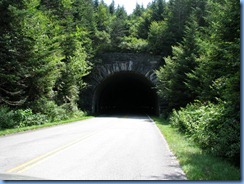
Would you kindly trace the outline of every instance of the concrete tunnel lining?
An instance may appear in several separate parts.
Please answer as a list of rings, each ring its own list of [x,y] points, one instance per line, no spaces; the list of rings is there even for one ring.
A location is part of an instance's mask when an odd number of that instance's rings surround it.
[[[98,114],[117,113],[131,113],[158,114],[159,109],[158,98],[156,91],[152,82],[143,75],[130,71],[120,71],[122,72],[117,72],[108,76],[96,87],[93,99],[93,111]]]

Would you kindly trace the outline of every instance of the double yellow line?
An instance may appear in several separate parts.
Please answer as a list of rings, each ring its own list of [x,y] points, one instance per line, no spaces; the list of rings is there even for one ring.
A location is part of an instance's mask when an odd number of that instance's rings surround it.
[[[43,155],[37,157],[33,159],[18,166],[6,171],[6,172],[11,173],[22,173],[27,170],[38,164],[39,164],[46,159],[49,158],[54,155],[76,144],[98,133],[97,132],[97,131],[89,135],[85,136],[84,136],[81,138],[64,145],[55,149]]]

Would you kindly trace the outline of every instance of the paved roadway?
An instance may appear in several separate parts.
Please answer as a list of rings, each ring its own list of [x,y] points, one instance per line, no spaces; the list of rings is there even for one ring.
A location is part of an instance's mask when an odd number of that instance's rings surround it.
[[[24,179],[71,180],[184,180],[186,178],[173,154],[171,153],[165,140],[154,123],[146,116],[113,116],[109,117],[98,117],[78,122],[47,128],[1,137],[0,138],[0,179],[4,180],[13,179]]]

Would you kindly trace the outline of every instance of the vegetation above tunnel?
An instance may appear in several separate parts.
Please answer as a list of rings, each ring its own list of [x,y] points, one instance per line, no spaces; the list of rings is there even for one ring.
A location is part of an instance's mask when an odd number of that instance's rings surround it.
[[[123,52],[146,53],[162,56],[164,61],[162,67],[156,72],[158,77],[157,91],[161,99],[162,113],[167,116],[174,112],[171,118],[172,124],[187,134],[200,144],[203,149],[238,163],[240,159],[240,2],[233,0],[167,0],[154,0],[146,8],[138,5],[132,14],[128,16],[123,7],[114,7],[114,3],[107,5],[103,1],[93,0],[70,0],[60,1],[38,0],[0,0],[0,91],[0,130],[13,127],[28,126],[35,123],[64,119],[79,114],[77,102],[86,98],[79,93],[86,87],[84,76],[88,75],[94,63],[94,57],[105,52]]]

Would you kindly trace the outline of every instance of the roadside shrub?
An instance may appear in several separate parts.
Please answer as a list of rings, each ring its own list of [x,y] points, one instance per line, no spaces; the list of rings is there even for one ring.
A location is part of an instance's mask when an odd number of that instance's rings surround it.
[[[49,102],[51,103],[47,104],[47,109],[44,110],[44,112],[51,120],[52,121],[58,121],[66,119],[70,118],[69,117],[66,110],[62,108],[63,107],[57,105],[53,102]]]
[[[184,132],[188,135],[203,148],[207,148],[212,145],[215,139],[216,139],[216,135],[219,131],[220,127],[222,123],[221,118],[223,114],[224,109],[223,105],[215,105],[211,103],[209,103],[205,105],[201,105],[200,103],[195,103],[197,104],[189,104],[185,107],[187,108],[182,108],[178,112],[174,110],[173,115],[170,119],[173,125],[179,128],[180,131]]]
[[[230,115],[226,109],[226,105],[224,103],[214,104],[212,103],[202,104],[198,102],[194,104],[189,104],[184,108],[182,108],[178,111],[174,110],[170,118],[171,125],[179,129],[179,130],[187,135],[197,143],[203,149],[214,154],[215,155],[224,157],[236,162],[237,163],[240,159],[240,124],[235,117],[230,117]]]
[[[240,165],[240,140],[241,134],[240,136],[241,130],[240,122],[238,118],[232,114],[237,114],[237,112],[230,112],[234,110],[229,106],[228,106],[223,116],[223,122],[219,131],[218,135],[216,139],[216,145],[211,151],[216,155],[226,157],[228,158],[237,165]]]
[[[33,109],[38,113],[39,113],[43,114],[47,116],[51,122],[53,121],[57,121],[61,120],[66,119],[68,118],[66,110],[59,106],[53,101],[48,100],[48,99],[43,98],[36,101],[34,105],[32,105],[32,109]]]
[[[35,125],[39,125],[44,124],[48,122],[48,117],[45,115],[39,113],[33,114],[32,110],[31,109],[27,109],[23,110],[24,109],[20,109],[16,111],[16,118],[19,123],[19,127],[25,127]]]
[[[13,128],[30,126],[34,125],[38,125],[43,124],[48,122],[48,117],[45,115],[39,113],[35,114],[34,115],[31,109],[24,109],[26,110],[20,109],[16,110],[8,107],[2,106],[4,107],[0,107],[0,128],[1,130]]]
[[[70,111],[70,106],[71,105],[67,104],[64,106],[57,106],[54,102],[50,101],[49,102],[42,106],[41,106],[42,113],[38,113],[34,113],[32,109],[11,109],[10,107],[4,106],[0,106],[0,130],[15,128],[25,127],[29,126],[38,125],[44,124],[48,122],[58,121],[70,118],[77,118],[82,117],[87,114],[82,111],[78,110],[78,109],[74,111]]]
[[[36,119],[41,118],[46,118],[51,122],[64,120],[70,118],[76,117],[80,117],[84,116],[84,112],[80,111],[77,107],[77,104],[73,103],[65,103],[59,106],[55,101],[52,101],[45,98],[41,98],[43,99],[40,99],[33,104],[32,104],[31,108],[36,115],[37,116]],[[79,115],[79,116],[76,115],[80,114]]]
[[[0,129],[14,128],[15,127],[19,124],[18,123],[15,119],[16,119],[16,115],[15,112],[8,107],[2,106],[0,106]]]
[[[86,112],[80,111],[82,110],[78,110],[74,112],[73,111],[72,115],[74,118],[78,118],[83,117],[87,115]]]

